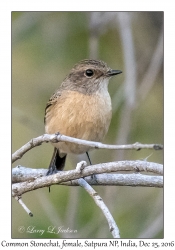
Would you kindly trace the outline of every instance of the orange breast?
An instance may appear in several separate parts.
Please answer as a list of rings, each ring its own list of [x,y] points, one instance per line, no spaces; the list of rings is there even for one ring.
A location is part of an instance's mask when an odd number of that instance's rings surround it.
[[[46,116],[46,122],[45,129],[46,133],[52,134],[58,132],[65,135],[81,139],[93,141],[101,141],[106,134],[108,130],[111,118],[111,100],[109,94],[104,96],[99,94],[89,95],[85,95],[78,92],[72,91],[65,91],[59,96],[57,100],[54,104],[49,107]],[[80,154],[85,152],[90,149],[86,146],[77,145],[72,143],[65,143],[61,142],[53,145],[61,150],[60,152],[66,153],[70,153]]]

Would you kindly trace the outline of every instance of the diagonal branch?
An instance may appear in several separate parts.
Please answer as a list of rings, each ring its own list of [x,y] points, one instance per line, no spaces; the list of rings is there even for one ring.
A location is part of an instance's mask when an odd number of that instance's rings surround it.
[[[114,238],[120,238],[120,235],[119,230],[109,210],[105,204],[102,199],[94,189],[82,178],[81,177],[78,181],[78,184],[86,190],[94,200],[95,202],[100,208],[105,216],[107,220],[109,225],[109,229]]]
[[[28,214],[30,217],[33,217],[33,214],[32,213],[24,203],[22,200],[22,197],[20,196],[15,196],[15,198],[23,208]]]

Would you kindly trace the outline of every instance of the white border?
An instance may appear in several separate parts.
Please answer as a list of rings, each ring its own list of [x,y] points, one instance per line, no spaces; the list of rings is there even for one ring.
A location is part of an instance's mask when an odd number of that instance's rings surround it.
[[[10,178],[11,174],[10,167],[10,160],[11,124],[11,108],[10,104],[11,94],[11,11],[57,11],[94,11],[92,10],[101,11],[164,11],[165,25],[165,48],[164,52],[165,56],[165,65],[164,69],[165,77],[165,111],[164,115],[165,119],[165,196],[164,201],[165,205],[165,236],[164,241],[172,240],[175,239],[175,231],[174,227],[175,221],[175,200],[174,196],[175,188],[175,166],[174,161],[175,149],[174,144],[175,138],[174,134],[175,128],[175,73],[175,20],[174,9],[175,5],[173,0],[165,1],[137,1],[134,0],[130,1],[94,1],[90,0],[86,1],[49,1],[39,1],[35,0],[25,1],[5,0],[7,1],[1,1],[0,30],[1,31],[0,46],[1,51],[0,54],[1,65],[0,84],[0,97],[1,117],[0,121],[1,141],[0,145],[1,153],[0,161],[1,171],[0,191],[1,203],[0,222],[1,220],[0,232],[1,238],[11,241],[11,219],[9,215],[11,214],[11,199]]]

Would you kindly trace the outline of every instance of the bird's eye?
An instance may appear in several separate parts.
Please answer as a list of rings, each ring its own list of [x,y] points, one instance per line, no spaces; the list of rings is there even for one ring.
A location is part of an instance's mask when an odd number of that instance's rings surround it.
[[[85,75],[88,77],[92,77],[94,75],[94,71],[92,69],[88,69],[85,71]]]

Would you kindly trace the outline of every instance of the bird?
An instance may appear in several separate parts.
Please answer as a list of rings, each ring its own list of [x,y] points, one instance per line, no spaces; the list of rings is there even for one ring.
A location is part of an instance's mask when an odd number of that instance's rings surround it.
[[[108,91],[108,84],[110,78],[121,73],[121,70],[113,70],[104,62],[100,60],[90,59],[84,59],[74,65],[58,89],[53,94],[46,105],[44,121],[45,127],[45,132],[48,134],[54,134],[59,133],[68,136],[80,139],[91,141],[101,142],[107,133],[108,131],[112,116],[112,111],[111,98]],[[67,154],[81,154],[86,153],[91,165],[91,163],[88,151],[92,149],[91,147],[68,142],[57,142],[52,144],[54,147],[54,151],[48,170],[47,175],[53,174],[64,169]]]

